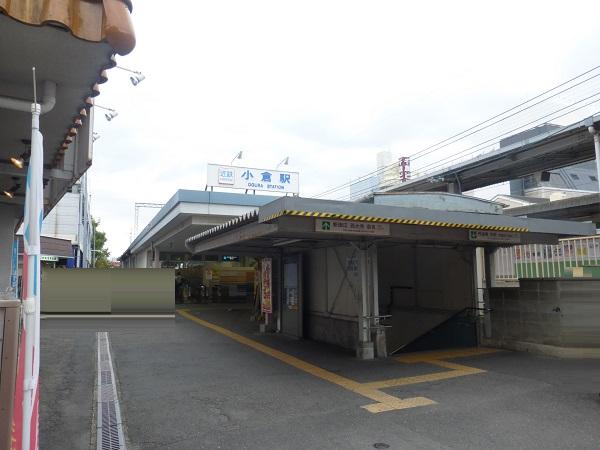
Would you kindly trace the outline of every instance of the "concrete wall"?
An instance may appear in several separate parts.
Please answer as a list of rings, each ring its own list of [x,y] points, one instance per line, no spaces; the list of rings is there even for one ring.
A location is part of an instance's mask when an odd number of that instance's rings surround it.
[[[69,270],[61,269],[43,269],[42,276],[41,307],[43,313],[102,313],[125,314],[133,313],[138,314],[174,314],[174,271],[170,269],[73,269]]]
[[[473,249],[414,246],[416,245],[398,245],[378,249],[378,265],[380,314],[392,314],[392,328],[388,330],[388,341],[394,350],[434,327],[456,312],[466,307],[474,306]],[[305,255],[305,335],[312,339],[330,343],[349,349],[355,349],[358,334],[357,313],[361,295],[360,261],[358,252],[352,245],[312,250]]]
[[[341,246],[339,247],[313,250],[305,254],[304,263],[305,271],[304,310],[305,336],[311,339],[334,344],[347,349],[355,349],[358,335],[357,312],[358,302],[361,296],[360,267],[358,253],[352,246]]]
[[[498,288],[490,289],[491,322],[491,344],[513,348],[520,343],[569,348],[600,348],[600,280],[551,279],[547,280],[526,280],[520,282],[520,288]]]

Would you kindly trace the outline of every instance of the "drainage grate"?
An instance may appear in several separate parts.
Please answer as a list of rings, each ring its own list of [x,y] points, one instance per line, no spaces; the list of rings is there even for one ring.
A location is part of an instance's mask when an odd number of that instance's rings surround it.
[[[98,361],[97,394],[97,408],[96,412],[97,422],[97,450],[126,450],[119,405],[109,343],[108,332],[97,332]]]

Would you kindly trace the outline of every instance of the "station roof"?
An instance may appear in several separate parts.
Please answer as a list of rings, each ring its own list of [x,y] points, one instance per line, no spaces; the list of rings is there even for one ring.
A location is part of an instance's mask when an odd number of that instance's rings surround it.
[[[310,248],[335,245],[350,241],[356,242],[377,241],[381,245],[397,243],[433,243],[478,246],[494,246],[521,243],[555,243],[561,237],[595,234],[595,227],[590,224],[514,217],[496,214],[435,210],[416,207],[404,207],[290,197],[284,197],[260,207],[257,213],[247,214],[186,239],[186,247],[195,254],[217,250],[245,252],[260,254],[277,252],[279,248]]]
[[[165,204],[143,230],[135,238],[123,255],[131,254],[146,247],[151,242],[160,250],[167,250],[175,252],[186,252],[183,241],[190,235],[215,226],[241,214],[253,211],[259,207],[273,201],[277,197],[265,195],[251,195],[235,193],[187,190],[181,190],[177,191]]]

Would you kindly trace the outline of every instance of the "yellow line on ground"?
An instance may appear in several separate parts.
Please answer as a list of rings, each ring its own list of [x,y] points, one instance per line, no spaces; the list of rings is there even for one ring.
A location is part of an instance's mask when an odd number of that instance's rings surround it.
[[[473,348],[456,349],[410,353],[394,357],[395,361],[407,363],[426,362],[434,360],[442,360],[456,358],[476,356],[493,353],[501,351],[497,349],[478,347],[471,347]]]
[[[428,360],[427,363],[451,369],[451,370],[442,372],[413,376],[384,380],[367,383],[364,385],[373,388],[380,389],[421,383],[438,381],[485,372],[485,370],[448,362],[444,361]]]
[[[366,383],[366,386],[377,389],[381,389],[400,386],[445,380],[458,377],[475,374],[475,373],[486,372],[483,370],[477,369],[477,371],[470,371],[454,370],[437,373],[392,379]]]
[[[279,360],[300,370],[339,386],[377,402],[377,403],[361,406],[368,411],[374,413],[411,408],[435,404],[433,400],[423,397],[418,397],[402,399],[385,393],[368,385],[341,376],[285,353],[238,334],[227,329],[199,318],[186,310],[177,310],[178,314],[185,318],[228,337],[240,343]]]
[[[488,354],[500,351],[495,349],[475,347],[475,348],[445,350],[410,353],[395,357],[394,360],[405,363],[427,363],[452,370],[441,372],[414,376],[404,377],[365,383],[365,386],[377,389],[381,389],[406,385],[444,380],[463,376],[476,374],[485,372],[485,370],[480,369],[460,364],[453,363],[443,360],[452,358],[467,357]]]

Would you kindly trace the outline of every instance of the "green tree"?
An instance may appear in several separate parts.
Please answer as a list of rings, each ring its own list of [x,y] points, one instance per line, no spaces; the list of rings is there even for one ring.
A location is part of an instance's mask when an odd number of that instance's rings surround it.
[[[110,254],[108,250],[105,246],[107,240],[105,232],[99,230],[100,221],[92,217],[92,221],[93,239],[92,258],[94,262],[92,266],[96,268],[111,268],[112,266],[109,260]]]

